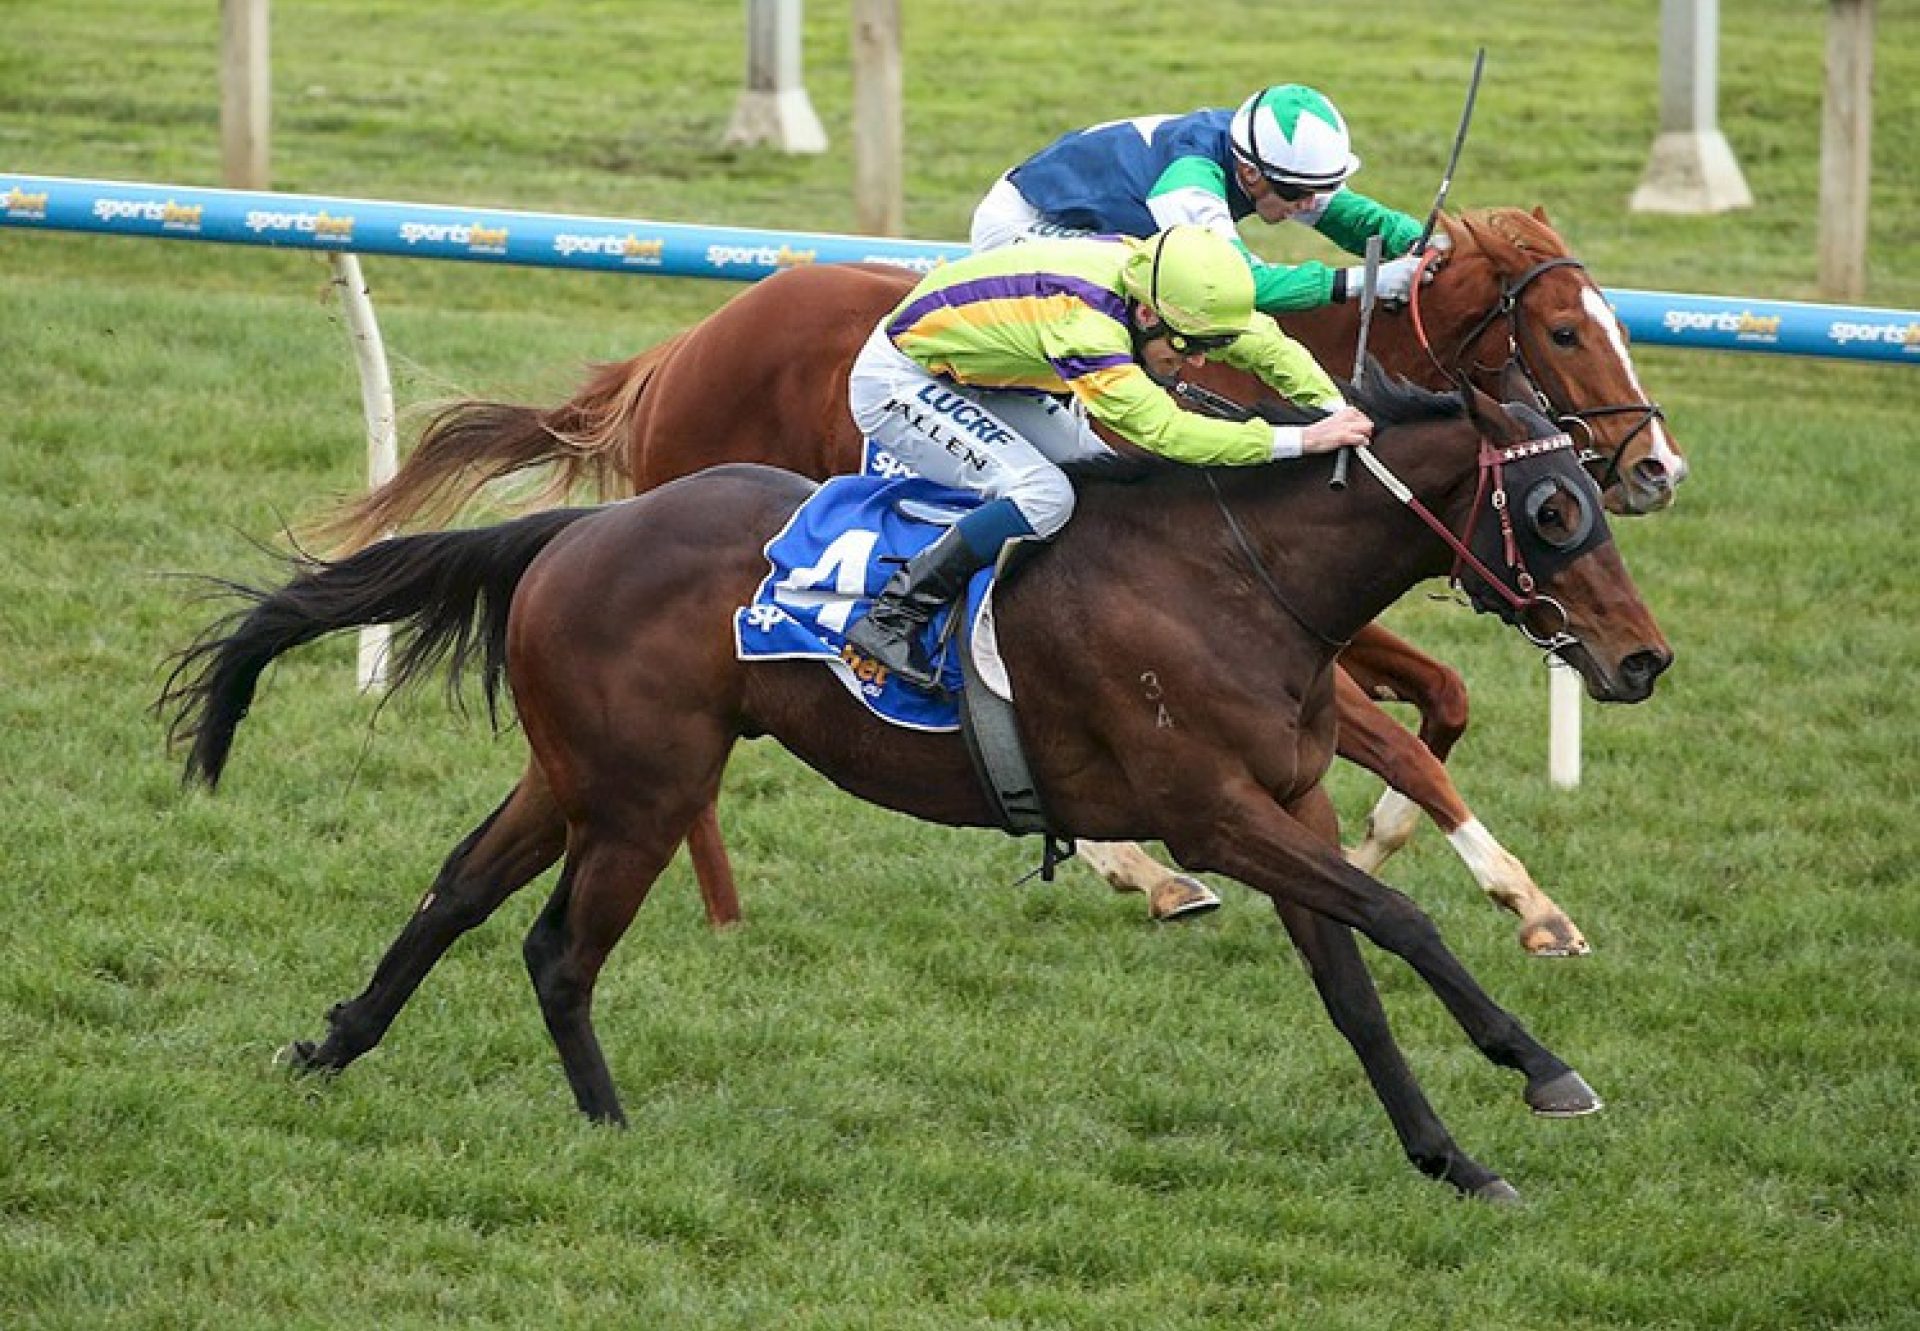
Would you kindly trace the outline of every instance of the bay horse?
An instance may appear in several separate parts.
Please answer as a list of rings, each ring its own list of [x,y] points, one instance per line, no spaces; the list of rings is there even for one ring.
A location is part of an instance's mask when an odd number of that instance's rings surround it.
[[[1323,776],[1334,754],[1336,648],[1417,582],[1464,560],[1467,594],[1562,653],[1598,700],[1642,701],[1673,657],[1611,543],[1597,489],[1545,417],[1477,393],[1438,395],[1373,376],[1358,402],[1381,426],[1349,490],[1331,491],[1329,461],[1214,471],[1164,465],[1131,482],[1082,476],[1075,520],[995,598],[999,637],[1035,777],[1058,824],[1082,838],[1158,838],[1186,868],[1226,874],[1271,898],[1335,1025],[1353,1046],[1407,1155],[1421,1171],[1482,1199],[1512,1199],[1515,1189],[1455,1143],[1397,1048],[1353,931],[1409,963],[1490,1061],[1524,1074],[1526,1102],[1541,1115],[1582,1115],[1601,1107],[1585,1080],[1486,995],[1416,904],[1345,861]],[[282,653],[329,633],[382,623],[403,628],[394,679],[403,685],[450,651],[454,670],[479,659],[490,704],[505,680],[531,753],[527,769],[506,800],[459,844],[359,995],[331,1009],[324,1038],[289,1046],[295,1068],[337,1073],[374,1046],[446,948],[559,858],[564,868],[522,951],[578,1109],[595,1121],[625,1121],[590,1015],[597,974],[679,843],[716,794],[735,740],[769,735],[849,794],[922,819],[955,826],[998,826],[960,735],[900,729],[879,721],[815,662],[736,660],[731,622],[768,570],[763,548],[815,487],[800,475],[755,465],[724,465],[601,508],[548,510],[496,526],[394,537],[337,562],[306,561],[290,582],[213,625],[178,658],[157,707],[172,712],[170,738],[190,744],[186,777],[218,783],[263,669]]]
[[[530,468],[549,467],[551,486],[533,502],[552,502],[587,481],[606,494],[638,492],[720,462],[763,461],[818,479],[859,470],[863,443],[846,407],[847,370],[862,341],[916,279],[896,267],[799,267],[762,280],[693,328],[636,358],[601,367],[570,401],[545,409],[494,402],[458,402],[433,419],[397,477],[340,513],[325,532],[337,549],[352,550],[387,531],[451,516],[489,483]],[[1369,346],[1389,371],[1438,389],[1462,371],[1499,396],[1537,399],[1580,433],[1613,510],[1635,514],[1667,505],[1686,468],[1657,407],[1639,388],[1622,331],[1595,285],[1539,210],[1497,209],[1443,218],[1451,249],[1413,306],[1377,312]],[[1467,693],[1457,674],[1377,625],[1356,634],[1338,676],[1340,755],[1376,773],[1389,785],[1351,856],[1371,872],[1408,840],[1423,808],[1441,828],[1489,898],[1518,916],[1520,945],[1536,955],[1577,955],[1589,949],[1579,928],[1474,814],[1441,766],[1467,725]],[[1172,918],[1218,904],[1203,883],[1168,872],[1136,846],[1084,843],[1078,850],[1116,889],[1146,892],[1154,919]],[[1358,308],[1350,303],[1285,317],[1285,326],[1326,366],[1353,364]],[[726,923],[739,915],[717,821],[711,811],[695,824],[689,848],[711,919]],[[1269,413],[1279,408],[1257,379],[1211,364],[1193,377],[1205,387]],[[1421,714],[1417,740],[1380,709],[1374,700],[1412,702]]]

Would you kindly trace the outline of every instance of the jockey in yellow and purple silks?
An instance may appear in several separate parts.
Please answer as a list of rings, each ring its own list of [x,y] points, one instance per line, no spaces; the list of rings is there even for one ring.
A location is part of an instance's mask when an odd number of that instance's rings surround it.
[[[1108,122],[1066,134],[1003,176],[979,204],[972,222],[971,243],[976,252],[1024,240],[1065,235],[1116,234],[1144,237],[1181,222],[1205,226],[1236,244],[1256,275],[1256,308],[1272,314],[1303,310],[1358,297],[1362,284],[1360,267],[1333,267],[1312,261],[1289,265],[1261,261],[1240,240],[1236,223],[1251,214],[1272,225],[1289,220],[1310,226],[1351,254],[1362,254],[1369,236],[1380,235],[1387,260],[1378,274],[1378,295],[1391,304],[1408,296],[1419,256],[1409,253],[1423,229],[1419,221],[1354,191],[1345,183],[1361,165],[1351,150],[1347,124],[1327,97],[1304,85],[1286,84],[1263,89],[1234,109],[1206,109],[1180,116],[1153,116]]]
[[[920,630],[1010,539],[1051,539],[1071,517],[1075,495],[1059,464],[1116,456],[1091,427],[1096,420],[1133,445],[1172,460],[1200,466],[1254,465],[1366,442],[1373,423],[1349,405],[1309,353],[1253,307],[1253,277],[1231,244],[1205,228],[1180,225],[1143,241],[1115,237],[1039,241],[962,259],[933,271],[879,324],[852,364],[848,400],[858,428],[928,480],[980,493],[988,499],[905,565],[846,636],[852,646],[911,681],[930,687],[936,675],[919,645]],[[1164,388],[1185,364],[1211,357],[1253,373],[1292,401],[1331,412],[1305,427],[1210,419],[1181,410]]]

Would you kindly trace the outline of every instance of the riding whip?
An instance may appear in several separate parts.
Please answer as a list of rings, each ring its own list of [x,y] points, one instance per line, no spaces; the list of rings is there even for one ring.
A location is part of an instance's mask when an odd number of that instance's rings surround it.
[[[1352,386],[1357,390],[1362,386],[1369,330],[1376,300],[1378,273],[1382,255],[1382,239],[1376,234],[1369,237],[1366,243],[1354,368],[1351,378]],[[1343,447],[1337,453],[1330,482],[1330,489],[1342,490],[1346,488],[1351,449]]]
[[[1255,412],[1226,396],[1185,380],[1176,380],[1170,390],[1176,397],[1190,403],[1201,414],[1229,421],[1242,422],[1255,419]]]
[[[1411,252],[1418,253],[1424,251],[1432,235],[1448,194],[1470,124],[1484,65],[1485,47],[1480,47],[1477,52],[1462,114],[1447,167],[1421,235]]]

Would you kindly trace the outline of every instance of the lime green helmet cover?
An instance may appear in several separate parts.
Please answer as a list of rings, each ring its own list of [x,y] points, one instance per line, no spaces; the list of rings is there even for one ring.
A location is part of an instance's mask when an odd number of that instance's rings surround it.
[[[1183,334],[1202,336],[1242,333],[1248,328],[1254,311],[1255,281],[1246,259],[1230,241],[1205,227],[1180,223],[1142,242],[1122,267],[1122,282],[1129,297],[1152,308],[1166,325]]]

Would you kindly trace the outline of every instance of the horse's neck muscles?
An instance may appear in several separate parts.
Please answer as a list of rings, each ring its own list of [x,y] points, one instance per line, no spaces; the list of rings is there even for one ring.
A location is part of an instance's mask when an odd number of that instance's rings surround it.
[[[1452,559],[1447,547],[1362,466],[1354,463],[1346,490],[1336,491],[1327,486],[1325,464],[1308,464],[1298,479],[1282,485],[1242,484],[1229,499],[1254,539],[1270,573],[1291,605],[1322,634],[1346,640],[1422,580],[1445,572]],[[1403,425],[1382,430],[1376,437],[1376,453],[1431,511],[1458,529],[1461,509],[1471,503],[1474,435],[1464,420]]]

